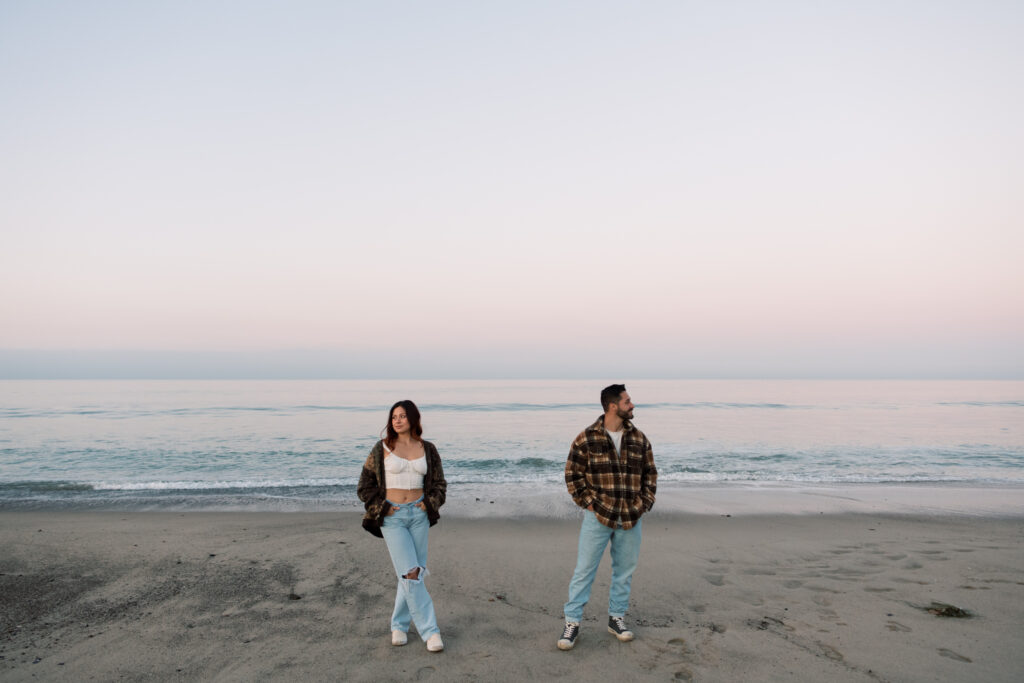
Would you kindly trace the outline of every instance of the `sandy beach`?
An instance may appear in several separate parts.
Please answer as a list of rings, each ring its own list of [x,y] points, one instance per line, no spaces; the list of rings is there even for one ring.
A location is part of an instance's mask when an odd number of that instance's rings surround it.
[[[804,514],[747,515],[654,513],[648,517],[628,618],[638,636],[633,643],[619,643],[603,628],[610,570],[605,556],[575,651],[556,650],[567,584],[574,561],[578,523],[572,520],[445,517],[431,533],[430,585],[447,650],[433,655],[414,637],[406,647],[391,647],[387,625],[395,586],[384,544],[359,528],[357,513],[4,512],[0,514],[0,677],[4,680],[375,680],[379,681],[578,680],[1016,681],[1024,667],[1024,519],[960,515]]]

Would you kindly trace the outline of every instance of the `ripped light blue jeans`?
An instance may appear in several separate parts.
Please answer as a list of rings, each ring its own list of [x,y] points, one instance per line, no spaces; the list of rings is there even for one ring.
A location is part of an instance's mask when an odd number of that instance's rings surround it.
[[[427,555],[429,520],[425,511],[415,506],[422,501],[422,497],[415,502],[399,504],[388,501],[397,511],[383,518],[381,530],[389,552],[398,580],[394,609],[391,619],[391,630],[409,631],[411,619],[422,640],[426,641],[431,635],[439,633],[433,603],[424,583],[427,574]],[[417,579],[402,578],[419,567],[419,575]]]

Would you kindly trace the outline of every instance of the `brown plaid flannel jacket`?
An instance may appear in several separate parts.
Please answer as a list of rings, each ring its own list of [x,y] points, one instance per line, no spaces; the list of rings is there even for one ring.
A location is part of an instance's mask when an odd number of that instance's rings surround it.
[[[381,524],[384,517],[390,508],[386,501],[385,474],[383,464],[384,457],[382,441],[378,441],[372,449],[363,466],[357,490],[358,497],[364,503],[365,511],[362,527],[375,536],[382,537]],[[438,451],[432,442],[422,441],[427,460],[427,471],[424,477],[424,502],[430,526],[435,525],[440,517],[439,509],[445,502],[447,485]]]
[[[565,478],[568,490],[576,504],[585,509],[592,504],[596,515],[601,524],[614,528],[619,521],[624,529],[631,529],[645,512],[654,507],[657,476],[651,445],[645,435],[628,420],[624,421],[620,455],[619,456],[605,430],[603,416],[578,435],[572,444],[565,468]]]

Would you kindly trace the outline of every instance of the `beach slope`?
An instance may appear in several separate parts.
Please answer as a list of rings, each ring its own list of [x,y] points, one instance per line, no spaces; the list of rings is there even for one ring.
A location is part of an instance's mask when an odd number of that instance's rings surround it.
[[[638,635],[633,643],[619,643],[605,629],[609,569],[607,556],[600,569],[576,649],[565,653],[554,647],[562,626],[561,611],[574,562],[578,523],[573,520],[444,518],[431,534],[429,582],[447,650],[432,655],[415,636],[405,647],[390,646],[388,626],[395,581],[383,542],[362,531],[356,513],[2,512],[0,518],[0,677],[4,680],[369,680],[380,681],[579,680],[1016,681],[1024,667],[1024,523],[1020,520],[962,516],[653,514],[645,519],[643,547],[628,620]]]

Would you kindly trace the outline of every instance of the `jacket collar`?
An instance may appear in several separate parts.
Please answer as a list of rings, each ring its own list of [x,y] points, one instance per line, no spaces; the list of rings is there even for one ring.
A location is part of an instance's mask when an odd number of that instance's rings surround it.
[[[605,432],[604,421],[604,414],[601,414],[598,418],[586,431],[591,432],[596,432],[602,434]],[[624,418],[623,423],[623,431],[626,432],[633,430],[634,428],[630,420]]]

